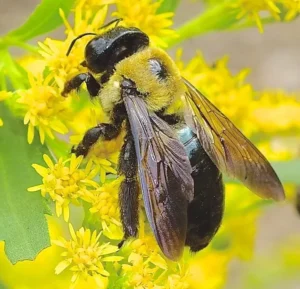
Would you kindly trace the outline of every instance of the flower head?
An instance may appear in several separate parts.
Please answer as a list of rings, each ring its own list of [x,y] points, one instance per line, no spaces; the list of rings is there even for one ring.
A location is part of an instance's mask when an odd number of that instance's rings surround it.
[[[233,6],[241,11],[240,12],[237,17],[242,18],[246,16],[251,20],[256,22],[260,32],[263,32],[263,27],[261,19],[261,13],[266,12],[270,15],[276,20],[280,20],[282,11],[285,9],[280,9],[281,4],[286,10],[286,14],[285,19],[290,20],[296,16],[300,11],[300,0],[238,0]]]
[[[41,56],[43,57],[52,76],[64,83],[67,80],[74,75],[87,70],[79,64],[84,60],[83,48],[88,41],[93,36],[86,37],[78,40],[68,55],[66,54],[72,41],[79,35],[87,32],[98,33],[105,20],[107,12],[107,6],[104,6],[98,9],[96,13],[92,10],[86,10],[82,9],[82,3],[78,3],[75,8],[74,15],[74,23],[73,28],[67,20],[62,10],[60,10],[60,14],[64,22],[66,29],[66,39],[63,41],[47,38],[44,42],[39,42]]]
[[[41,194],[45,197],[47,193],[56,204],[56,212],[59,217],[63,213],[65,221],[68,221],[69,217],[69,205],[71,202],[75,204],[78,203],[79,198],[85,199],[90,194],[88,189],[91,187],[96,187],[99,185],[91,179],[93,179],[99,170],[96,169],[91,169],[91,164],[88,164],[85,169],[80,169],[79,167],[82,161],[82,157],[77,158],[73,155],[65,161],[60,158],[55,165],[47,155],[43,155],[44,160],[48,166],[48,168],[35,164],[33,166],[36,171],[43,177],[43,184],[29,188],[28,191],[41,191]]]
[[[55,273],[59,274],[67,268],[69,267],[73,274],[71,281],[75,283],[81,278],[87,279],[88,277],[92,277],[100,288],[104,287],[105,279],[109,276],[109,272],[105,268],[105,262],[118,262],[124,258],[120,256],[110,255],[118,251],[118,247],[108,243],[104,243],[100,245],[99,240],[101,234],[96,231],[91,232],[89,229],[80,228],[76,233],[70,223],[69,228],[72,239],[68,241],[61,237],[59,240],[51,241],[56,245],[65,249],[65,252],[61,254],[65,259],[56,266]]]
[[[125,1],[119,0],[116,1],[117,7],[117,11],[112,14],[117,17],[122,18],[126,26],[133,27],[137,27],[147,34],[150,38],[157,46],[166,47],[167,45],[162,38],[167,37],[176,37],[175,31],[170,28],[172,24],[172,18],[174,14],[170,12],[157,14],[157,11],[163,1],[142,0],[138,1],[132,0],[127,0]]]
[[[63,134],[68,133],[68,129],[65,124],[67,118],[68,102],[70,101],[60,95],[59,89],[51,85],[51,80],[48,76],[45,80],[41,75],[35,77],[29,73],[28,75],[31,88],[27,90],[22,90],[18,91],[19,98],[17,100],[18,103],[22,105],[23,110],[25,111],[24,124],[28,125],[28,143],[33,143],[35,126],[39,129],[40,140],[43,144],[46,135],[51,138],[54,138],[53,131]]]
[[[251,86],[245,82],[245,79],[250,70],[244,69],[234,76],[227,67],[228,59],[227,57],[222,58],[212,65],[208,64],[199,51],[185,66],[181,59],[182,50],[177,51],[176,63],[181,71],[182,76],[189,80],[194,85],[218,108],[235,124],[248,136],[255,128],[249,126],[249,120],[252,110],[254,94]]]
[[[120,182],[122,181],[122,177],[116,180],[105,184],[103,186],[91,191],[90,197],[86,200],[91,204],[90,213],[95,214],[102,224],[102,228],[105,235],[108,234],[111,239],[121,239],[123,235],[121,227],[119,210],[118,193]],[[119,230],[114,230],[114,235],[110,234],[112,233],[111,228],[116,229],[116,226],[119,227]]]

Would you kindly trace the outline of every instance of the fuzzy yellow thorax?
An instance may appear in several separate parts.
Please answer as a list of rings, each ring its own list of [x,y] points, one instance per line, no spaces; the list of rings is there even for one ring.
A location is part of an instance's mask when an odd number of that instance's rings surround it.
[[[124,77],[133,81],[136,85],[138,91],[146,96],[145,100],[149,109],[153,111],[158,111],[164,108],[168,114],[180,111],[182,107],[181,98],[185,90],[179,71],[172,59],[162,49],[151,47],[149,47],[121,61],[116,66],[116,71],[105,86],[100,94],[101,103],[105,112],[110,113],[112,109],[117,103],[121,102],[121,93],[120,84],[123,78]],[[159,79],[151,70],[149,59],[156,59],[160,61],[168,73],[166,79]]]

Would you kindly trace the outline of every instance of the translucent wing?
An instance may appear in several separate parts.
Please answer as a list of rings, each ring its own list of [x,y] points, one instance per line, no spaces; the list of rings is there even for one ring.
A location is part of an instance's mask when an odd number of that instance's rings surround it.
[[[186,99],[188,110],[186,114],[186,121],[196,132],[200,142],[206,152],[219,169],[230,176],[235,177],[241,181],[252,191],[264,198],[270,198],[276,200],[283,200],[285,197],[282,185],[278,177],[268,161],[256,147],[237,129],[233,123],[194,87],[186,80],[184,81],[187,88]]]
[[[132,134],[134,139],[136,152],[138,163],[140,180],[147,216],[161,250],[169,259],[176,260],[181,256],[185,242],[187,226],[187,210],[188,204],[193,198],[194,191],[193,184],[193,180],[191,176],[192,169],[190,163],[183,146],[177,138],[171,127],[154,113],[149,112],[143,99],[138,97],[124,96],[124,101],[128,116]]]

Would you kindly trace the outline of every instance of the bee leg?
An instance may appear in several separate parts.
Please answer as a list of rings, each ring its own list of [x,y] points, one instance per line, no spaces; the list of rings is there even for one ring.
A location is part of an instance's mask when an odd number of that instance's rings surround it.
[[[85,82],[89,93],[91,97],[92,98],[98,95],[99,91],[100,91],[101,87],[97,80],[93,77],[93,75],[88,72],[87,73],[83,73],[79,74],[70,80],[65,83],[64,89],[62,93],[63,96],[65,96],[71,92],[73,90],[78,90],[84,81]]]
[[[76,148],[72,148],[71,152],[76,154],[77,156],[81,155],[86,156],[89,150],[100,138],[103,140],[111,140],[117,137],[121,130],[123,121],[126,117],[126,112],[125,108],[123,104],[116,104],[111,115],[111,122],[113,122],[109,124],[105,123],[98,124],[97,126],[90,129],[86,132],[82,140]]]
[[[112,124],[102,123],[97,125],[97,126],[90,129],[86,132],[82,140],[75,149],[73,146],[71,152],[76,154],[76,156],[80,156],[81,155],[86,156],[90,148],[97,142],[100,137],[104,140],[111,140],[116,137],[117,137],[120,132],[121,128],[121,124]]]
[[[125,240],[130,237],[135,237],[138,232],[138,199],[139,189],[137,179],[137,162],[134,143],[131,133],[129,132],[127,136],[125,137],[124,144],[121,151],[119,159],[119,174],[125,176],[125,178],[122,182],[120,188],[119,194],[119,198],[121,218],[122,223],[124,232],[124,239],[119,245],[120,248]]]

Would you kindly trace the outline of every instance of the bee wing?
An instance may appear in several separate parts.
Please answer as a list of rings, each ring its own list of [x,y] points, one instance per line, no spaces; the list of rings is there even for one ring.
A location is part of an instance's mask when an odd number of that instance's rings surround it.
[[[187,80],[183,79],[188,91],[185,96],[187,104],[189,109],[186,115],[186,121],[196,132],[201,144],[208,155],[219,169],[223,172],[242,181],[249,189],[264,198],[270,198],[276,200],[283,200],[285,197],[282,185],[278,177],[268,161],[258,149],[237,129],[233,123],[193,86]]]
[[[123,98],[125,106],[127,111],[132,134],[134,139],[139,171],[139,175],[147,217],[153,230],[158,243],[164,254],[170,259],[175,260],[181,256],[185,242],[187,226],[187,210],[188,204],[193,198],[194,193],[193,180],[191,176],[192,169],[190,163],[183,146],[177,138],[171,127],[154,113],[148,111],[146,104],[142,98],[128,96]]]

